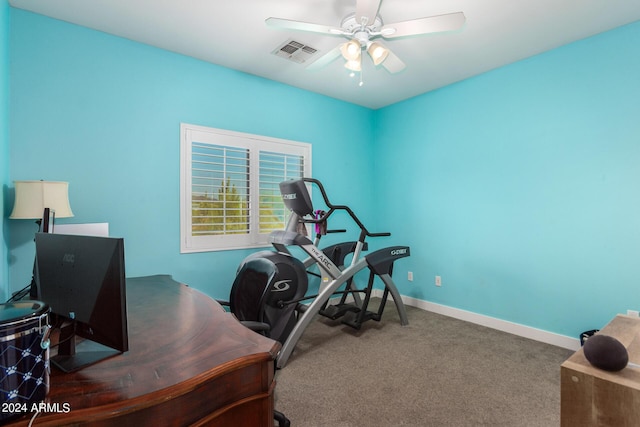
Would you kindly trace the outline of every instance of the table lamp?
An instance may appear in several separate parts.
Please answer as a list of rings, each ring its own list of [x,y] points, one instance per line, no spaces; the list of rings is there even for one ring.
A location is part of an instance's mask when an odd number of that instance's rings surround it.
[[[36,219],[40,232],[53,232],[54,222],[55,217],[61,218],[72,217],[74,216],[69,204],[68,191],[68,182],[39,181],[15,181],[15,199],[14,206],[9,218],[12,219]],[[23,299],[28,293],[34,298],[37,293],[35,277],[36,273],[35,262],[34,260],[34,272],[32,278],[31,283],[21,290],[15,293],[9,301]]]
[[[15,181],[15,201],[12,213],[9,218],[14,219],[36,219],[40,229],[39,231],[48,232],[52,231],[53,227],[52,218],[56,217],[60,218],[73,217],[68,196],[68,182],[44,181]]]

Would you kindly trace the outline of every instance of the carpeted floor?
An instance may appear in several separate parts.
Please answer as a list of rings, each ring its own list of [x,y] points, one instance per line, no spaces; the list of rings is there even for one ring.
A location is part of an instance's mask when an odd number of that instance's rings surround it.
[[[307,328],[286,366],[276,373],[276,409],[285,413],[295,427],[483,426],[558,426],[560,422],[560,364],[571,355],[571,351],[407,306],[410,325],[402,327],[392,302],[387,307],[381,322],[368,321],[359,332],[320,316]]]

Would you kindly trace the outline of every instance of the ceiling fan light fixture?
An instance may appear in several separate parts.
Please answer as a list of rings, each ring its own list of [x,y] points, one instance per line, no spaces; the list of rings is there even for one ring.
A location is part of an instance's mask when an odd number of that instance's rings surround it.
[[[382,63],[386,59],[389,54],[389,50],[379,43],[373,42],[368,45],[367,51],[372,60],[376,66]]]
[[[358,60],[349,60],[345,63],[344,67],[352,71],[357,72],[361,71],[361,63],[360,59],[356,59]]]
[[[361,56],[361,48],[362,50],[360,43],[355,39],[353,39],[348,42],[343,44],[340,49],[343,57],[348,61],[359,61]]]

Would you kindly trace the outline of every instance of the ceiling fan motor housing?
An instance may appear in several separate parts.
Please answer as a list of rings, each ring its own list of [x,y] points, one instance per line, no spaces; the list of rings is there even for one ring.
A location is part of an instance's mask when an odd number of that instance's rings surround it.
[[[348,15],[343,19],[341,24],[341,28],[347,32],[354,33],[358,32],[358,30],[367,32],[368,34],[378,32],[383,25],[382,17],[376,16],[373,23],[369,25],[357,21],[354,13]]]
[[[365,48],[368,45],[369,41],[369,37],[370,37],[368,33],[363,31],[359,31],[354,34],[354,39],[358,41],[361,47],[361,48]]]

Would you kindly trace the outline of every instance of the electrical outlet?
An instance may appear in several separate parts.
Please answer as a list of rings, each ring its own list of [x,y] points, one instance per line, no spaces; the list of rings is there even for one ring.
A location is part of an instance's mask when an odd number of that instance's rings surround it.
[[[437,275],[435,277],[435,286],[436,286],[440,287],[442,284],[441,280],[441,276]]]
[[[413,278],[413,273],[414,272],[410,271],[408,273],[408,281],[413,281],[414,277]]]
[[[640,317],[640,312],[637,310],[629,310],[631,309],[627,310],[627,315],[629,316]]]

